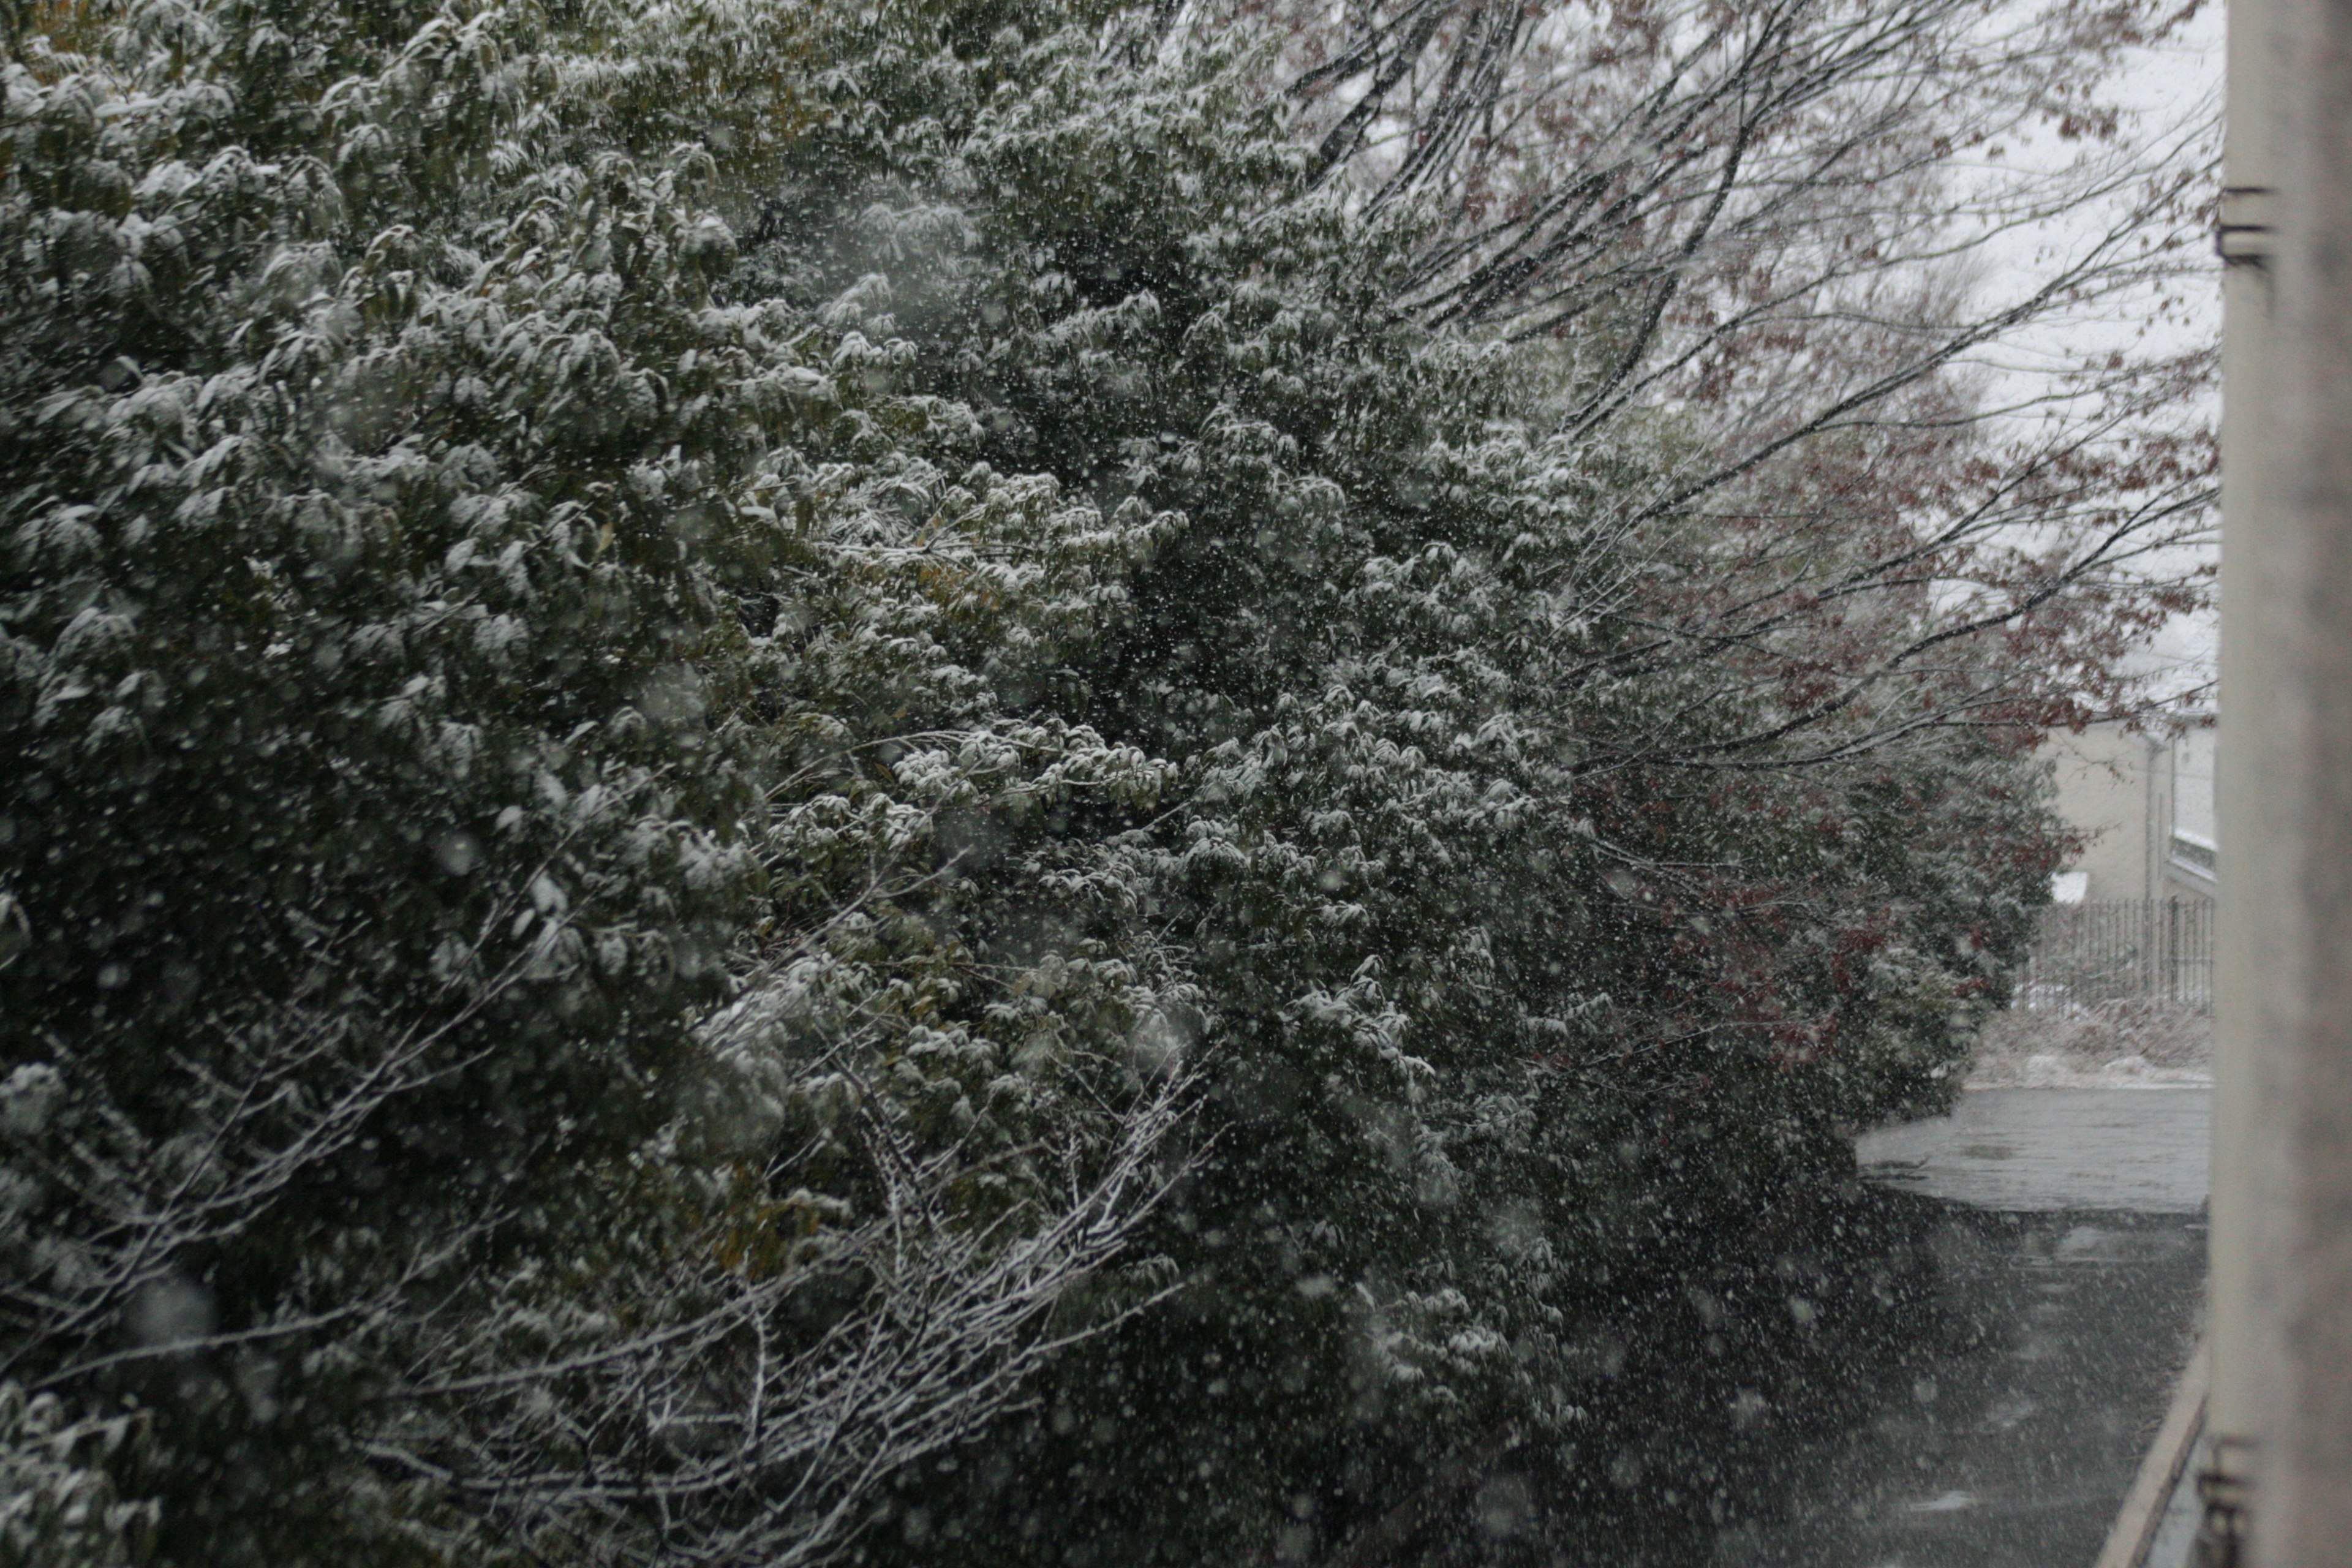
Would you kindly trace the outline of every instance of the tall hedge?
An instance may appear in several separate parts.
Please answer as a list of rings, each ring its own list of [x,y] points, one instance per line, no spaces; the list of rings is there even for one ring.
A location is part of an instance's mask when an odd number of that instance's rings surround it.
[[[1822,765],[1693,766],[1713,741],[1794,710],[1767,680],[1733,711],[1642,653],[1654,611],[1709,584],[1720,543],[1691,515],[1633,526],[1618,498],[1689,456],[1669,410],[1560,437],[1557,351],[1412,327],[1387,308],[1417,219],[1319,193],[1252,40],[1157,48],[1143,13],[939,0],[447,6],[195,0],[13,12],[0,205],[0,1352],[5,1375],[154,1424],[143,1478],[169,1562],[783,1561],[952,1547],[960,1561],[1236,1562],[1312,1548],[1318,1522],[1507,1440],[1576,1458],[1597,1362],[1646,1279],[1842,1157],[1841,1128],[1945,1095],[2061,847],[2014,735],[1946,728]],[[928,1204],[924,1247],[999,1340],[961,1375],[992,1399],[859,1449],[854,1474],[755,1440],[772,1345],[822,1369],[851,1321],[921,1345],[918,1263],[882,1247],[908,1192]],[[917,1353],[858,1373],[931,1388]],[[1073,1272],[1019,1272],[1049,1242]]]

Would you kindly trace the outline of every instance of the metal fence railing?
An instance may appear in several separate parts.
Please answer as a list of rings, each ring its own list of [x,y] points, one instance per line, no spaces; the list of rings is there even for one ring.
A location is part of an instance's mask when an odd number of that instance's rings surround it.
[[[2210,1009],[2214,972],[2213,903],[2205,900],[2166,899],[2090,901],[2048,907],[2040,913],[2038,932],[2016,994],[2016,1004],[2032,1011],[2055,1010],[2128,1000],[2163,1002],[2203,1014]]]

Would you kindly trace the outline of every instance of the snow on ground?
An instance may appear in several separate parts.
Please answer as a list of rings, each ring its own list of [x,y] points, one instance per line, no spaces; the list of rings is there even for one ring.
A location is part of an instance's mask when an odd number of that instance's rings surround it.
[[[2038,1053],[2022,1058],[1979,1063],[1963,1086],[1969,1090],[2011,1088],[2045,1089],[2159,1088],[2210,1086],[2214,1081],[2210,1068],[2161,1067],[2137,1053],[2093,1064],[2053,1053]]]
[[[2152,1003],[2131,1002],[2032,1012],[2014,1011],[1998,1015],[1985,1030],[1965,1086],[1969,1089],[2016,1088],[2063,1089],[2179,1088],[2212,1084],[2211,1020],[2192,1012]]]

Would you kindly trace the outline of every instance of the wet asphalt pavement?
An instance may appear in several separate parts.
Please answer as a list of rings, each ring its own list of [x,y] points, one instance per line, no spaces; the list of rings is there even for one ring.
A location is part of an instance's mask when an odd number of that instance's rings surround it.
[[[2068,1212],[2196,1215],[2205,1207],[2208,1194],[2211,1090],[2200,1088],[2159,1089],[2003,1089],[1968,1092],[1951,1115],[1874,1131],[1857,1141],[1856,1154],[1865,1174],[1891,1189],[1916,1192],[1972,1209],[2003,1212]]]
[[[1926,1234],[1938,1293],[1930,1342],[1908,1347],[1901,1367],[1856,1406],[1862,1417],[1793,1443],[1784,1458],[1782,1500],[1764,1516],[1721,1521],[1710,1568],[2091,1568],[2193,1344],[2205,1274],[2208,1089],[1991,1089],[1966,1095],[1956,1116],[1869,1135],[1857,1147],[1865,1173],[1890,1188],[1918,1194],[1938,1209]]]
[[[1843,1432],[1796,1447],[1785,1462],[1792,1505],[1768,1523],[1728,1521],[1717,1539],[1715,1563],[1748,1568],[2091,1568],[2189,1351],[2204,1271],[2204,1223],[2191,1216],[2094,1213],[2004,1214],[1956,1208],[1930,1235],[1940,1268],[1945,1344],[1924,1346],[1904,1377],[1877,1391],[1868,1416]]]

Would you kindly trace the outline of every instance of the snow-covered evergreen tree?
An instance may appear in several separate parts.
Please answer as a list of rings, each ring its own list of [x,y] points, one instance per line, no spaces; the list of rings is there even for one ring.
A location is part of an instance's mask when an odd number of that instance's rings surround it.
[[[922,132],[919,156],[873,156],[861,181],[786,175],[786,209],[839,214],[813,244],[751,253],[783,298],[884,300],[916,350],[907,378],[981,408],[991,458],[1182,519],[1135,574],[1131,602],[1035,700],[1181,765],[1183,811],[1152,827],[1158,913],[1191,948],[1206,999],[1210,1118],[1231,1129],[1166,1217],[1160,1244],[1186,1268],[1190,1326],[1145,1325],[1055,1384],[1056,1407],[992,1497],[1011,1542],[1040,1517],[1119,1561],[1240,1558],[1295,1526],[1288,1503],[1367,1450],[1366,1500],[1448,1448],[1474,1449],[1498,1430],[1559,1443],[1586,1415],[1578,1364],[1639,1273],[1683,1252],[1803,1168],[1839,1158],[1838,1122],[1940,1098],[2056,853],[2028,775],[1994,743],[1947,735],[1838,768],[1693,770],[1683,759],[1787,718],[1801,701],[1766,680],[1743,702],[1718,701],[1713,670],[1645,660],[1646,622],[1705,584],[1721,543],[1686,520],[1629,537],[1614,499],[1679,459],[1672,421],[1617,430],[1609,445],[1546,436],[1547,359],[1395,321],[1387,287],[1418,240],[1409,213],[1370,219],[1306,184],[1306,158],[1244,56],[1192,52],[1104,81],[1097,37],[998,36],[980,65],[939,51],[923,75],[890,64],[845,89]]]
[[[373,9],[229,5],[77,7],[19,37],[7,71],[5,700],[6,1290],[10,1372],[100,1401],[123,1393],[157,1406],[163,1551],[185,1560],[399,1560],[554,1529],[607,1553],[671,1510],[648,1492],[614,1506],[599,1483],[611,1465],[696,1471],[705,1456],[672,1426],[681,1398],[745,1434],[740,1473],[694,1525],[812,1548],[841,1533],[845,1496],[989,1414],[1040,1315],[1117,1248],[1168,1106],[1125,1063],[1135,1021],[1183,994],[1132,908],[1130,856],[974,826],[1101,798],[1148,806],[1168,770],[1072,722],[1008,712],[989,682],[1023,679],[1038,642],[1106,602],[1160,523],[979,464],[968,410],[887,386],[898,349],[842,318],[724,292],[738,250],[723,212],[805,126],[787,62],[819,24],[803,9]],[[1055,926],[1026,963],[980,968],[959,928],[1000,905]],[[840,1312],[915,1357],[949,1356],[929,1385],[861,1363]],[[777,1415],[824,1396],[831,1430],[793,1435]],[[739,117],[675,116],[714,83]]]
[[[1506,1438],[1573,1458],[1593,1356],[1649,1272],[1841,1154],[1840,1124],[1937,1100],[2002,979],[2059,846],[2011,732],[1920,725],[1899,744],[1839,749],[1855,717],[1771,674],[1649,657],[1653,625],[1721,583],[1725,537],[1694,513],[1633,525],[1617,500],[1693,460],[1694,427],[1663,409],[1563,435],[1557,357],[1412,321],[1391,307],[1429,228],[1406,203],[1369,213],[1324,186],[1248,32],[1173,45],[1147,11],[987,0],[604,0],[557,6],[86,0],[12,16],[0,214],[0,1374],[152,1412],[161,1552],[181,1562],[816,1562],[856,1548],[1035,1562],[1038,1529],[1128,1562],[1246,1562],[1298,1527],[1294,1496],[1375,1497]],[[1891,595],[1853,636],[1899,639],[1923,606]]]

